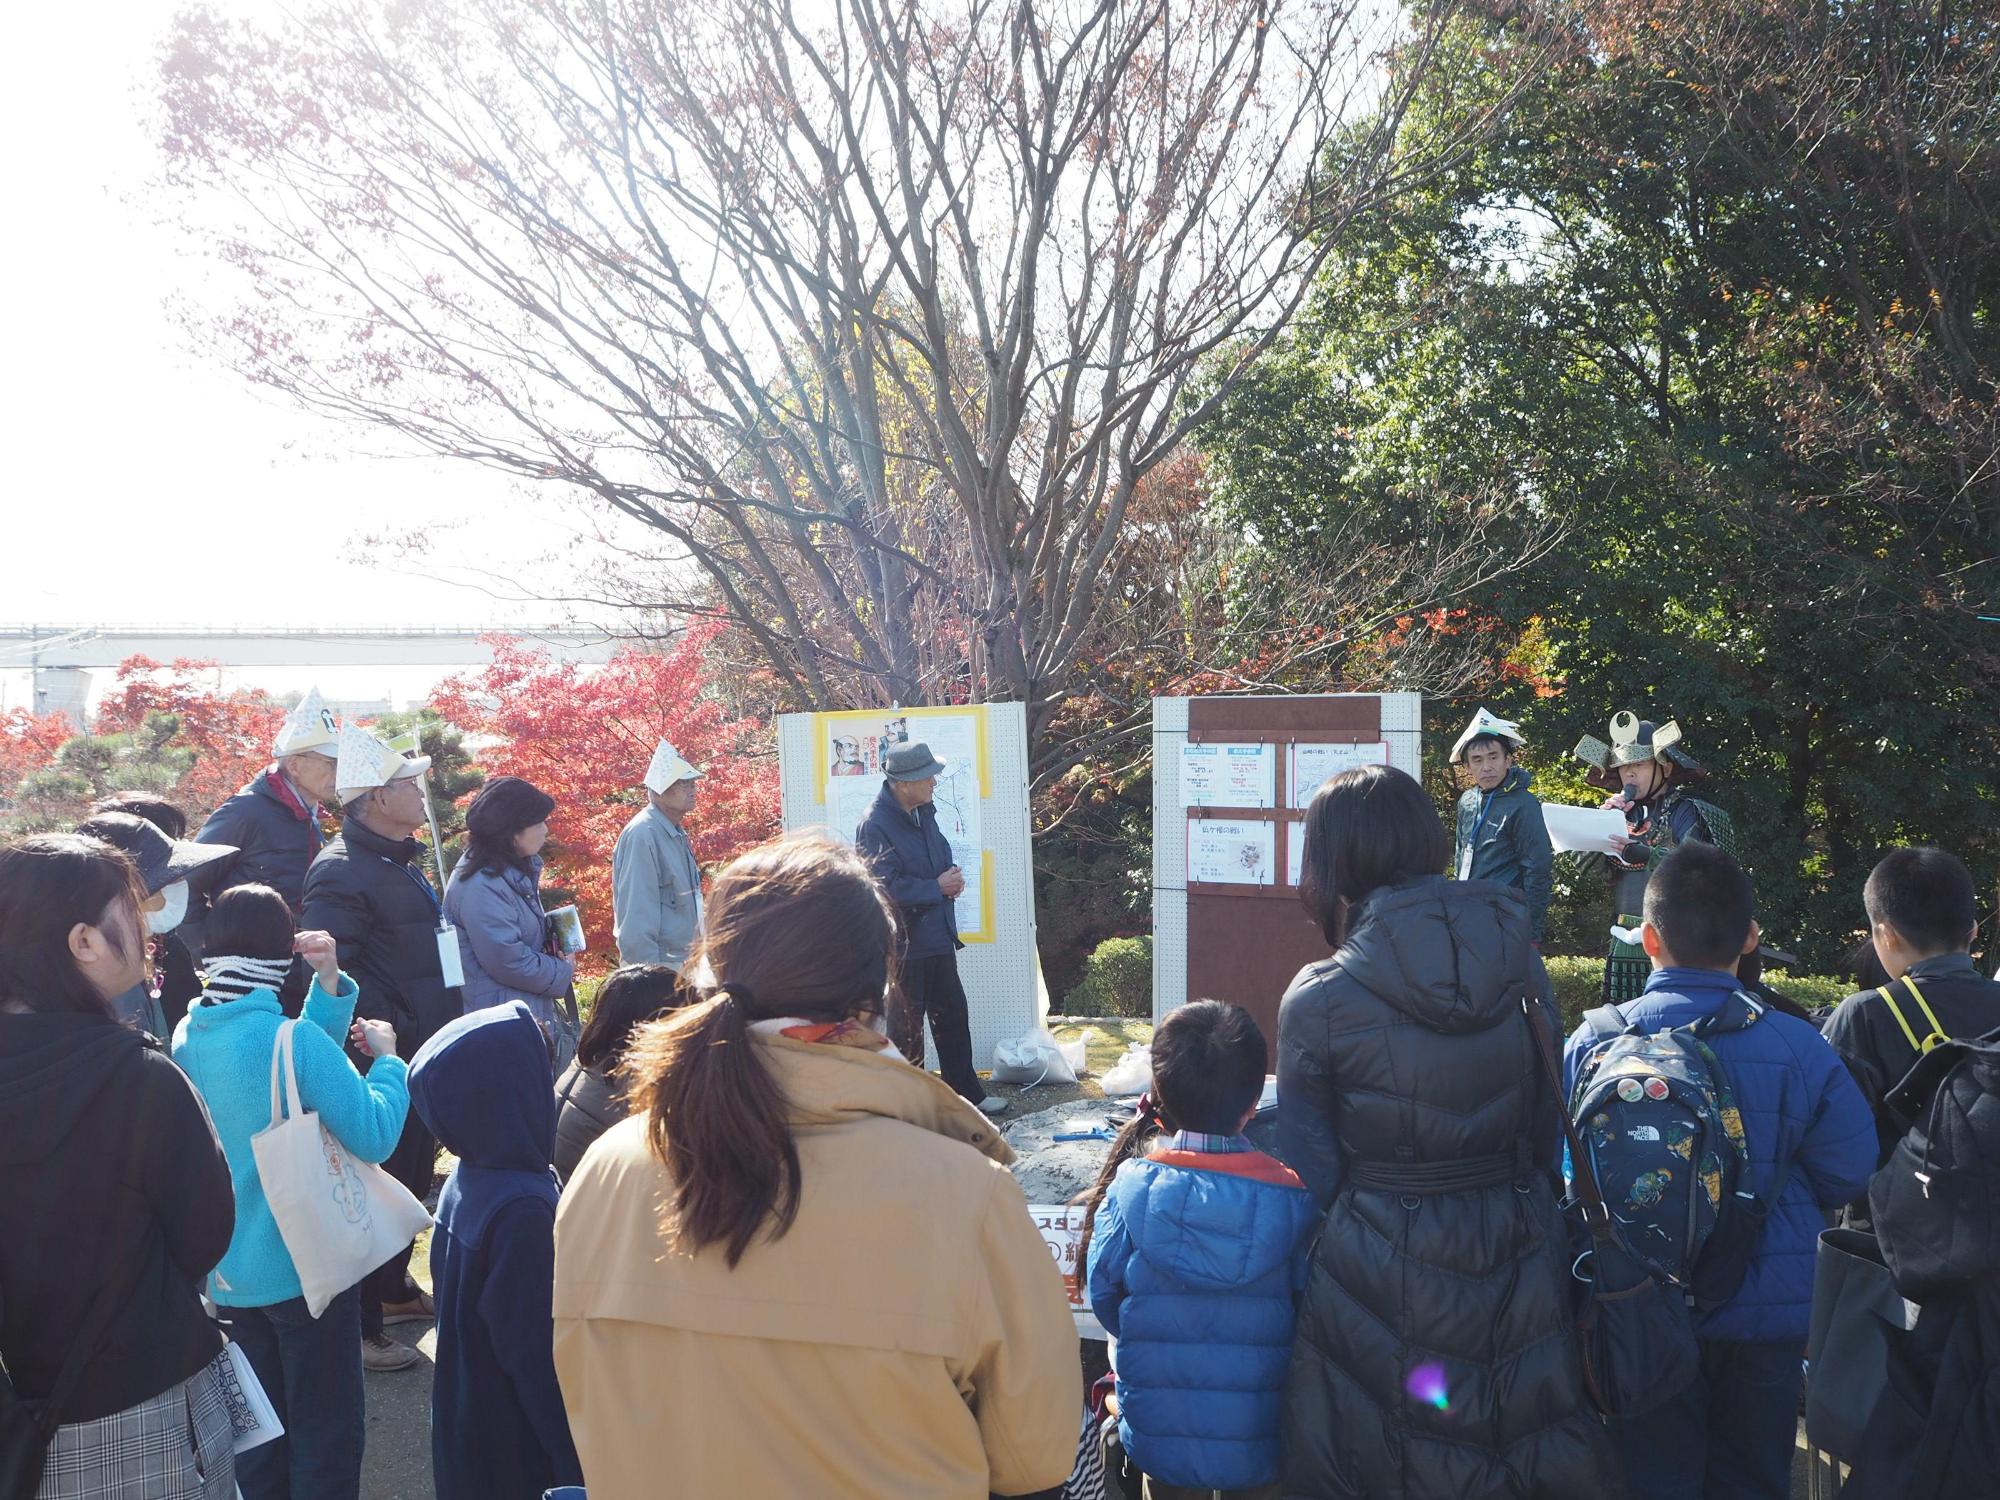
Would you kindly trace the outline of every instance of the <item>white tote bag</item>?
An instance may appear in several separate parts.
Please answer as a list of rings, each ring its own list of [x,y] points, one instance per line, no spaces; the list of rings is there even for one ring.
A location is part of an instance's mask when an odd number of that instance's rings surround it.
[[[292,1048],[296,1019],[281,1025],[273,1049],[271,1080],[272,1113],[270,1126],[252,1137],[251,1144],[265,1198],[299,1276],[310,1315],[317,1319],[331,1300],[395,1256],[432,1222],[421,1202],[379,1166],[359,1161],[324,1128],[317,1113],[302,1109]]]

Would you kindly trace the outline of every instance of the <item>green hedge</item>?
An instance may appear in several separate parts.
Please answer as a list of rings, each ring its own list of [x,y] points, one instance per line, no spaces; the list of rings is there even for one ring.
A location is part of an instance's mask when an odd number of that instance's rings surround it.
[[[1152,1012],[1152,936],[1111,937],[1098,944],[1085,962],[1083,979],[1064,996],[1063,1013],[1074,1015],[1111,1016],[1150,1018]]]
[[[1583,1011],[1597,1004],[1601,992],[1603,965],[1602,959],[1574,957],[1549,957],[1546,962],[1560,1009],[1568,1029],[1579,1025]],[[1795,975],[1782,970],[1769,970],[1765,979],[1775,988],[1806,1008],[1833,1005],[1853,991],[1852,982],[1841,976]]]

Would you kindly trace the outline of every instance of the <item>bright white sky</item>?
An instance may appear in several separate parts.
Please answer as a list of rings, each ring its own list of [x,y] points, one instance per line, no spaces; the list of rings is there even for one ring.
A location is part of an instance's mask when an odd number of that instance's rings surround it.
[[[96,0],[90,4],[20,6],[8,22],[13,69],[0,98],[0,139],[7,141],[11,231],[0,242],[0,266],[11,301],[3,396],[13,458],[6,473],[0,623],[259,625],[480,623],[559,618],[559,606],[516,604],[434,578],[368,564],[357,539],[380,530],[451,526],[464,563],[521,573],[558,593],[575,564],[551,560],[576,539],[517,500],[504,477],[446,461],[383,457],[376,434],[308,417],[189,354],[162,304],[170,292],[198,284],[204,268],[144,193],[159,161],[148,125],[153,57],[177,0]],[[282,0],[208,0],[222,12],[273,15]]]

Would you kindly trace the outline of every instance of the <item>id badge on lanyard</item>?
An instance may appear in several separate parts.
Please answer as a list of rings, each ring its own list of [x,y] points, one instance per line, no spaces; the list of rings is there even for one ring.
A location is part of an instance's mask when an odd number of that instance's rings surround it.
[[[465,983],[460,946],[456,929],[446,921],[441,920],[436,936],[440,966],[444,984],[449,988],[460,987]]]
[[[456,930],[445,917],[442,906],[425,877],[407,865],[400,865],[403,871],[425,894],[438,914],[438,927],[435,935],[442,979],[447,988],[461,987],[465,983],[462,958]]]

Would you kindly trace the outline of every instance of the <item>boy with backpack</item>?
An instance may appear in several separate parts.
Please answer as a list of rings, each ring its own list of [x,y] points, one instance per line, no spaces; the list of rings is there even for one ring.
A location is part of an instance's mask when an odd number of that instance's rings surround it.
[[[1818,1240],[1826,1215],[1864,1188],[1876,1158],[1868,1106],[1839,1060],[1809,1023],[1767,1008],[1741,989],[1735,966],[1759,942],[1749,880],[1733,858],[1715,845],[1690,841],[1655,868],[1645,894],[1641,941],[1653,971],[1637,999],[1589,1013],[1566,1047],[1567,1086],[1579,1136],[1594,1164],[1621,1243],[1685,1290],[1693,1309],[1701,1368],[1692,1382],[1648,1412],[1607,1422],[1632,1500],[1787,1500]]]
[[[1885,856],[1872,871],[1863,893],[1874,947],[1889,980],[1883,985],[1845,998],[1825,1025],[1825,1036],[1850,1071],[1876,1116],[1880,1162],[1885,1162],[1902,1130],[1882,1105],[1886,1095],[1917,1061],[1944,1040],[1975,1038],[2000,1026],[2000,982],[1982,976],[1969,955],[1976,932],[1977,897],[1971,874],[1959,860],[1940,849],[1901,848]],[[1850,1218],[1862,1219],[1860,1202]]]
[[[1266,1043],[1256,1023],[1242,1008],[1202,999],[1179,1008],[1160,1025],[1151,1047],[1153,1089],[1119,1136],[1090,1195],[1079,1248],[1093,1311],[1113,1338],[1120,1438],[1151,1500],[1275,1496],[1280,1467],[1280,1417],[1298,1296],[1305,1283],[1307,1246],[1322,1217],[1311,1194],[1292,1170],[1251,1146],[1241,1133],[1254,1113],[1265,1081]]]

